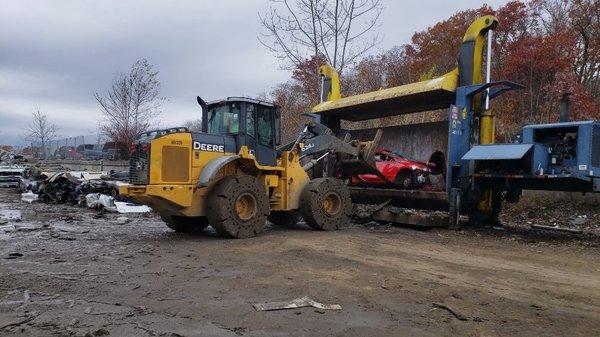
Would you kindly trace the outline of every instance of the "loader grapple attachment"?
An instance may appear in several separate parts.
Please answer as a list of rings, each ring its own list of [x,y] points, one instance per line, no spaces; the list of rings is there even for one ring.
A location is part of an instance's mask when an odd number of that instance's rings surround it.
[[[340,163],[340,170],[347,176],[356,176],[364,174],[372,174],[377,176],[384,181],[391,184],[392,182],[387,179],[376,167],[374,155],[377,148],[378,147],[382,137],[382,130],[378,129],[372,141],[360,142],[357,145],[360,150],[358,156],[354,157],[350,157],[346,156],[341,158]],[[345,140],[349,138],[348,135]]]

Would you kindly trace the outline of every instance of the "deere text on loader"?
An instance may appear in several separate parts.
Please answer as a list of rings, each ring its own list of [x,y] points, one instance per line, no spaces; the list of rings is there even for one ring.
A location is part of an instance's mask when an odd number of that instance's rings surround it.
[[[154,208],[171,229],[181,232],[196,232],[210,225],[221,235],[236,238],[252,237],[260,232],[268,219],[276,225],[287,226],[296,224],[302,216],[310,227],[320,230],[335,230],[348,221],[352,208],[349,190],[342,182],[335,178],[310,179],[306,171],[314,167],[317,162],[329,156],[339,156],[351,165],[353,171],[373,172],[372,158],[380,133],[374,141],[364,142],[337,139],[327,127],[313,121],[306,124],[294,142],[277,149],[281,137],[279,108],[273,104],[248,98],[232,97],[206,104],[199,96],[198,101],[202,108],[202,132],[191,132],[184,128],[161,130],[144,133],[132,144],[130,164],[130,185],[122,186],[119,193]]]

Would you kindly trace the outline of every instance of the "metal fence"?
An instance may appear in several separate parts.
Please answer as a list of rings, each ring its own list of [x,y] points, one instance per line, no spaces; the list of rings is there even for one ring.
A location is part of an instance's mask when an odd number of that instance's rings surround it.
[[[117,160],[124,159],[125,155],[123,147],[113,142],[108,141],[100,135],[82,135],[49,141],[48,144],[44,144],[42,149],[42,144],[38,142],[31,142],[29,151],[32,156],[42,159],[60,159],[83,160]]]

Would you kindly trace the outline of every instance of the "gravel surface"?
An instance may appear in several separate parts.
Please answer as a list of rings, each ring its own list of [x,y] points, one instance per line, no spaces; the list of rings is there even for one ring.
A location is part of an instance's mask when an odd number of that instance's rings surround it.
[[[155,214],[127,215],[128,221],[117,219],[123,215],[103,213],[75,206],[20,202],[18,193],[0,189],[0,210],[21,210],[22,220],[12,219],[0,225],[0,336],[388,336],[597,336],[600,325],[600,238],[593,233],[577,234],[531,230],[523,222],[531,218],[505,218],[509,224],[499,229],[434,230],[422,231],[372,223],[351,224],[336,232],[316,232],[301,224],[291,230],[269,227],[258,237],[245,240],[222,239],[209,229],[198,235],[182,235],[169,230]],[[251,304],[295,299],[306,295],[321,303],[341,304],[343,310],[331,311],[308,308],[263,312],[255,311]],[[589,218],[589,226],[597,225],[596,214],[585,213]]]

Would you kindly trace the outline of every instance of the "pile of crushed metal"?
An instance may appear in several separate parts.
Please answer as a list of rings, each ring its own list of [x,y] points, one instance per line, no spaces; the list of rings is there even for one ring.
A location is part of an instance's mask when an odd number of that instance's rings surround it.
[[[54,167],[52,171],[47,171],[37,166],[13,165],[0,166],[1,187],[8,187],[19,188],[22,193],[22,200],[29,203],[33,202],[66,203],[81,205],[96,209],[122,213],[129,213],[150,212],[150,207],[138,205],[118,194],[119,186],[128,182],[128,174],[123,172],[104,172],[70,171]]]
[[[27,168],[26,166],[22,165],[23,160],[23,156],[8,151],[0,150],[0,188],[10,188],[19,187],[21,179],[25,172]]]
[[[516,204],[506,204],[501,215],[501,220],[504,224],[518,228],[567,232],[577,234],[583,234],[600,235],[600,208],[596,202],[590,201],[562,200],[554,200],[550,198],[536,198],[532,200],[523,200]]]
[[[12,162],[21,161],[25,158],[23,156],[17,153],[11,151],[7,151],[0,149],[0,162]]]
[[[600,198],[581,199],[573,198],[564,198],[548,196],[534,196],[523,198],[518,204],[503,204],[503,210],[500,216],[500,223],[505,227],[519,230],[564,233],[600,236]],[[410,220],[413,216],[418,220],[419,228],[434,227],[438,224],[443,225],[447,224],[447,212],[408,209],[390,206],[385,203],[378,205],[372,205],[354,204],[353,211],[353,222],[374,226],[395,222],[381,219],[381,214],[384,209],[388,213],[405,215],[397,218]],[[463,224],[468,225],[468,219],[465,215],[462,219]],[[415,225],[412,223],[403,223],[403,225]],[[503,229],[498,226],[494,226],[494,229]],[[427,219],[441,220],[434,222]]]
[[[0,166],[0,187],[5,188],[14,188],[20,186],[21,178],[24,175],[27,168],[24,166],[17,164],[5,164]]]

